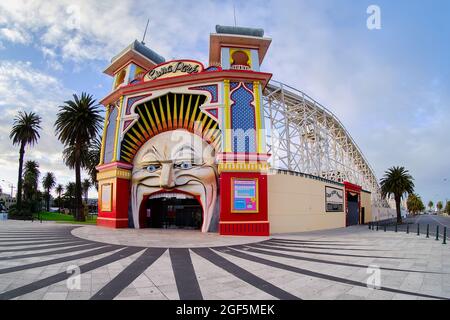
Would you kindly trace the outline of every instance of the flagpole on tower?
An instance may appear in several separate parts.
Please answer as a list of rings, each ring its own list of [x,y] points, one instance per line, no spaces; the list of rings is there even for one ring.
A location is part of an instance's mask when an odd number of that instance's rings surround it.
[[[143,36],[141,43],[144,45],[145,45],[145,42],[144,42],[148,27],[149,23],[149,19],[148,18],[147,22]]]

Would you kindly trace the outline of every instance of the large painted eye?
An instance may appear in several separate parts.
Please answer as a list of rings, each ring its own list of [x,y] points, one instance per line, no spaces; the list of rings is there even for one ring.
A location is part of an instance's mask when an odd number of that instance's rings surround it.
[[[160,165],[156,164],[151,164],[147,166],[146,169],[149,172],[154,172],[160,169]]]
[[[185,169],[189,169],[193,167],[192,163],[188,161],[184,161],[182,162],[177,164],[176,167],[180,169],[187,170]]]

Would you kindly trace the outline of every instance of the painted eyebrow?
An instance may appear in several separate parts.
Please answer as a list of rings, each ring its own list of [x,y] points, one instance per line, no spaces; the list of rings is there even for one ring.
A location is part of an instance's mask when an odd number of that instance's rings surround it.
[[[152,146],[149,150],[148,149],[142,157],[143,159],[148,157],[149,156],[153,155],[155,159],[157,159],[159,155],[160,157],[161,155],[158,150],[157,150],[155,146]],[[147,162],[149,161],[144,161]]]
[[[189,152],[190,152],[191,155],[195,155],[195,150],[192,146],[188,145],[183,145],[174,152],[175,157],[179,154],[186,150]]]

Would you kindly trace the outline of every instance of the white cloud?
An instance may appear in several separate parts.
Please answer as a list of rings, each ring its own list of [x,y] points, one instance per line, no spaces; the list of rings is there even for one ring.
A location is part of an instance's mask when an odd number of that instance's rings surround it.
[[[385,47],[374,53],[367,38],[392,31],[387,26],[377,33],[341,25],[335,21],[341,13],[347,19],[352,19],[344,9],[336,10],[340,5],[334,2],[267,1],[264,6],[255,5],[255,2],[237,3],[238,24],[264,28],[273,41],[263,66],[265,70],[274,73],[274,78],[305,91],[335,113],[344,124],[360,146],[379,177],[387,167],[398,164],[407,166],[416,177],[419,192],[431,198],[435,185],[430,181],[436,181],[449,170],[450,149],[446,148],[448,135],[445,122],[450,116],[450,98],[448,94],[448,80],[427,72],[425,63],[401,64],[386,55],[392,48]],[[140,40],[148,17],[151,19],[146,41],[148,46],[167,58],[191,58],[208,62],[208,34],[214,31],[215,24],[233,24],[233,8],[230,2],[198,1],[133,1],[129,0],[97,1],[80,0],[75,4],[70,0],[54,2],[40,0],[32,1],[0,1],[0,28],[19,30],[25,39],[32,37],[33,42],[42,52],[50,69],[60,70],[68,60],[82,65],[87,61],[100,59],[103,64],[136,38]],[[56,79],[35,70],[30,72],[30,65],[23,64],[4,73],[0,70],[0,108],[11,105],[32,107],[44,111],[51,101],[59,103],[64,95],[49,97],[42,94],[46,90],[52,94],[66,90]],[[365,28],[365,7],[361,12],[361,29]],[[5,83],[13,90],[1,91]],[[444,197],[444,187],[440,186],[439,196]],[[13,41],[3,37],[1,42]],[[74,70],[82,70],[76,64]]]
[[[18,111],[33,111],[42,117],[42,126],[41,137],[38,144],[33,147],[28,147],[26,151],[25,160],[32,159],[38,161],[42,174],[50,170],[56,174],[58,183],[64,183],[74,180],[74,174],[63,163],[61,157],[63,147],[54,134],[54,124],[59,104],[71,97],[72,92],[61,84],[57,79],[38,70],[29,62],[0,61],[0,111],[2,115],[0,119],[0,166],[1,178],[17,183],[18,147],[13,145],[9,139],[9,134],[14,118]]]
[[[16,28],[15,29],[7,28],[0,28],[0,38],[2,38],[5,40],[15,43],[25,44],[29,43],[30,39],[28,34]]]
[[[141,39],[147,19],[150,18],[150,24],[146,42],[155,50],[169,58],[174,55],[178,57],[186,55],[188,50],[194,50],[199,59],[207,59],[207,52],[201,48],[193,49],[200,43],[207,47],[207,34],[213,30],[215,23],[231,23],[233,18],[231,6],[208,1],[186,2],[160,1],[133,1],[129,0],[97,1],[80,0],[75,3],[70,0],[63,0],[56,2],[41,0],[31,1],[17,0],[0,3],[0,14],[3,18],[0,23],[6,25],[16,25],[33,33],[33,41],[42,47],[51,48],[62,58],[79,62],[87,59],[108,60],[135,39]],[[251,11],[252,16],[258,15],[263,10],[255,8],[251,5],[245,5],[247,9]]]

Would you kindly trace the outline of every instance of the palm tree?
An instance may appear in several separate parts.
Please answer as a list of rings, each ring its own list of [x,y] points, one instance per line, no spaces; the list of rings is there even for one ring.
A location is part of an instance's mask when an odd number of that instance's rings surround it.
[[[425,209],[425,207],[420,196],[417,195],[412,193],[411,195],[410,193],[407,199],[407,208],[409,212],[415,215],[416,214],[417,214]]]
[[[55,124],[55,128],[58,138],[65,146],[64,160],[69,167],[75,169],[75,193],[76,203],[75,210],[76,220],[81,221],[85,220],[82,208],[81,168],[86,168],[86,162],[83,163],[83,154],[87,149],[90,143],[98,134],[101,128],[102,120],[99,106],[95,104],[95,101],[92,96],[83,92],[79,98],[75,93],[72,100],[65,101],[64,105],[59,107],[59,111]]]
[[[59,212],[60,214],[61,212],[61,195],[64,190],[64,187],[60,184],[58,184],[55,190],[58,195]]]
[[[29,201],[37,198],[38,184],[40,174],[39,165],[36,161],[29,160],[25,163],[25,167],[23,177],[24,199]]]
[[[84,179],[82,183],[82,190],[84,195],[84,199],[87,206],[88,198],[88,194],[90,187],[91,189],[92,184],[90,180],[88,179]]]
[[[438,201],[436,205],[437,208],[439,213],[440,213],[443,207],[443,205],[442,201]]]
[[[98,189],[97,174],[97,170],[96,168],[100,162],[101,146],[101,140],[97,136],[92,142],[89,147],[88,149],[87,164],[87,170],[90,176],[92,184],[93,185]]]
[[[55,186],[56,182],[54,174],[51,172],[47,172],[47,174],[43,177],[42,184],[46,192],[46,208],[48,212],[50,209],[50,190]]]
[[[69,207],[71,211],[74,207],[73,200],[75,197],[75,190],[76,188],[75,183],[71,182],[69,182],[66,186],[65,198],[67,199],[69,203]]]
[[[397,223],[402,223],[401,211],[400,206],[401,200],[404,194],[411,194],[414,192],[414,188],[413,177],[409,173],[404,167],[396,167],[394,166],[386,171],[384,176],[380,182],[381,186],[381,190],[383,197],[385,197],[393,195],[396,204],[397,218]]]
[[[19,211],[21,210],[22,200],[22,186],[23,180],[22,174],[23,168],[23,164],[25,149],[26,145],[33,145],[37,142],[40,137],[39,130],[41,129],[40,122],[41,124],[41,119],[38,115],[33,112],[28,113],[20,111],[14,119],[13,127],[8,138],[12,139],[13,145],[20,145],[19,158],[18,184],[17,193],[17,207]]]
[[[433,201],[430,200],[428,204],[429,209],[432,210],[432,208],[434,205]]]

